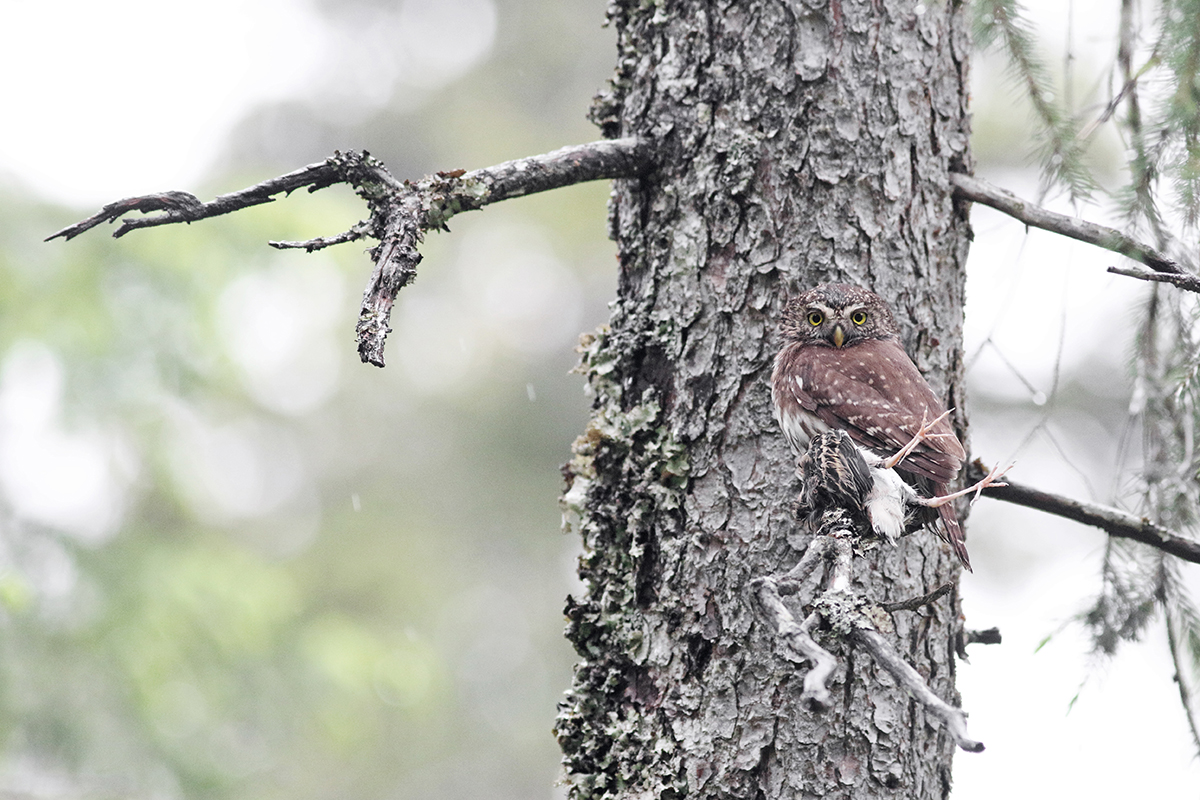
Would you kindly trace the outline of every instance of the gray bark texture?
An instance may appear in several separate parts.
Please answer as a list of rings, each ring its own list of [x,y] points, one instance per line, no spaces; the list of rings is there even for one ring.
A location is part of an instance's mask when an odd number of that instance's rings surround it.
[[[807,666],[786,660],[746,588],[752,579],[785,571],[797,561],[811,535],[792,513],[798,489],[793,456],[772,417],[768,379],[779,340],[776,325],[785,297],[822,281],[848,281],[872,288],[893,306],[913,360],[955,413],[960,438],[965,434],[961,345],[964,267],[971,234],[964,207],[954,205],[949,171],[970,172],[966,12],[959,2],[899,0],[612,0],[608,14],[618,33],[618,66],[610,90],[597,99],[593,115],[608,137],[638,136],[656,143],[656,169],[643,178],[616,182],[611,208],[611,230],[619,245],[620,282],[610,324],[582,342],[582,362],[596,396],[594,414],[567,468],[566,519],[583,536],[586,596],[567,600],[568,635],[582,658],[556,724],[572,797],[931,798],[949,794],[953,740],[869,656],[826,630],[815,636],[838,660],[832,709],[818,715],[799,703]],[[924,530],[854,560],[854,590],[882,604],[907,600],[958,578],[956,559],[933,534]],[[955,647],[963,627],[956,591],[921,610],[894,612],[892,642],[936,694],[956,706]]]

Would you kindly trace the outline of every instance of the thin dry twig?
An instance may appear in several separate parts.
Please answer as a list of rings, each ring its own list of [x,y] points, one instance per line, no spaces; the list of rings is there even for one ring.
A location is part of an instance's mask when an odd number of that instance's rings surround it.
[[[105,222],[122,221],[112,237],[118,238],[136,229],[176,223],[187,223],[221,215],[273,201],[276,194],[287,194],[306,186],[315,191],[337,183],[351,182],[350,173],[353,167],[366,172],[360,178],[372,177],[395,188],[399,185],[382,166],[365,154],[336,154],[329,159],[259,183],[239,191],[219,196],[206,203],[186,192],[171,191],[120,200],[107,205],[94,215],[52,234],[45,241],[61,238],[69,240]],[[145,214],[156,211],[163,212],[152,216],[126,218],[135,211]]]
[[[367,153],[337,153],[324,161],[205,202],[186,192],[166,192],[121,200],[104,206],[99,212],[48,237],[69,240],[105,222],[121,222],[113,234],[117,238],[135,229],[198,221],[273,201],[276,196],[307,187],[310,192],[340,183],[350,184],[369,207],[371,217],[342,233],[301,242],[272,242],[273,247],[314,250],[371,236],[380,243],[369,252],[376,265],[365,291],[356,329],[360,359],[381,367],[391,311],[398,290],[412,281],[421,258],[417,248],[427,230],[445,230],[447,221],[457,214],[500,201],[593,180],[637,177],[650,167],[653,155],[649,143],[631,138],[593,142],[473,171],[457,170],[436,173],[414,182],[396,180],[382,164]],[[127,216],[139,212],[148,216]]]
[[[894,603],[882,604],[882,608],[889,613],[904,610],[914,610],[933,603],[950,592],[953,588],[953,583],[946,583],[934,590],[918,597]]]
[[[930,690],[923,677],[899,655],[878,631],[866,626],[855,626],[851,635],[854,641],[868,651],[876,661],[888,671],[908,692],[931,712],[943,720],[947,729],[959,747],[968,752],[981,752],[985,749],[983,743],[968,737],[966,715],[963,710],[949,705]]]
[[[346,231],[329,237],[317,237],[303,241],[285,241],[272,240],[267,243],[277,249],[302,249],[309,253],[332,246],[368,238],[371,230],[369,221],[361,221]]]
[[[1120,267],[1114,266],[1108,266],[1107,272],[1135,278],[1146,281],[1170,283],[1182,289],[1200,293],[1200,277],[1185,273],[1168,273],[1155,271],[1133,266]]]

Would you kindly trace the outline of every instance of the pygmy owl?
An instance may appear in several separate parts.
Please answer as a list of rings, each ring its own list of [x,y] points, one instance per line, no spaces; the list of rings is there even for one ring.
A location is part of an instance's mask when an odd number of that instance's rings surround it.
[[[888,468],[928,480],[935,495],[945,495],[947,484],[956,477],[966,453],[945,416],[945,408],[903,349],[894,317],[882,299],[868,290],[845,284],[822,284],[790,300],[784,309],[781,330],[785,343],[776,358],[772,378],[772,394],[776,416],[784,433],[797,453],[804,453],[812,436],[831,430],[844,430],[858,447],[871,471],[879,496],[910,492],[909,500],[917,495]],[[971,569],[962,534],[952,504],[945,502],[936,505],[945,530],[942,534],[965,568]],[[875,528],[892,539],[903,527],[903,499],[893,499],[889,509],[868,509]],[[911,444],[920,432],[924,432],[911,451],[897,462],[886,461]],[[899,507],[899,519],[884,519]]]

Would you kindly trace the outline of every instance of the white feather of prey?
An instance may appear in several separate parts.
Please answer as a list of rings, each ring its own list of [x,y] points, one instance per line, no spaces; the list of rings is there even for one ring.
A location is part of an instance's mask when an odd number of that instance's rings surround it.
[[[894,469],[882,467],[884,459],[862,447],[858,448],[871,472],[873,484],[864,501],[864,507],[875,533],[887,539],[890,544],[894,544],[905,528],[907,506],[915,502],[917,495],[914,489],[901,479]]]

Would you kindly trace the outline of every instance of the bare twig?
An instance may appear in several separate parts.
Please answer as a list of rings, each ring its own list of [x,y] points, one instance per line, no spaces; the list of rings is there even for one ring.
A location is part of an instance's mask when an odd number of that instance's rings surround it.
[[[1200,277],[1185,273],[1167,273],[1154,271],[1132,266],[1123,267],[1111,266],[1107,268],[1107,272],[1136,278],[1141,280],[1157,282],[1166,282],[1186,290],[1200,293]]]
[[[1147,518],[1117,509],[1088,502],[1075,500],[1022,485],[1010,483],[1005,486],[994,486],[986,488],[983,493],[985,497],[989,497],[1042,511],[1103,529],[1112,536],[1134,540],[1193,563],[1200,563],[1200,543],[1177,535]],[[971,474],[981,473],[984,469],[977,460],[971,466]]]
[[[185,192],[168,192],[121,200],[105,206],[96,214],[47,237],[70,239],[105,222],[121,221],[113,235],[117,238],[135,229],[205,219],[274,201],[274,197],[306,186],[311,192],[339,183],[350,184],[370,208],[370,218],[341,234],[298,242],[272,242],[273,247],[313,250],[370,236],[380,242],[370,253],[376,265],[364,294],[357,328],[359,354],[363,361],[382,367],[384,345],[396,293],[414,278],[421,258],[417,248],[427,230],[446,228],[447,221],[460,212],[478,209],[491,203],[592,180],[637,177],[651,165],[651,147],[638,139],[617,139],[579,145],[478,170],[440,172],[415,182],[396,180],[381,163],[366,153],[337,153],[324,161],[205,202]],[[129,217],[135,211],[150,216]]]
[[[915,610],[924,606],[931,604],[950,592],[953,588],[953,583],[946,583],[936,589],[921,596],[907,600],[894,603],[883,604],[882,608],[889,613],[904,610]]]
[[[1113,251],[1145,265],[1157,272],[1181,274],[1182,270],[1177,264],[1154,248],[1135,239],[1116,229],[1049,211],[978,178],[960,173],[950,173],[950,180],[958,197],[990,206],[1028,225],[1050,231]]]
[[[48,236],[46,242],[60,237],[68,240],[102,223],[121,220],[121,224],[113,234],[116,239],[135,229],[183,222],[187,223],[226,214],[256,205],[272,202],[275,195],[292,191],[307,186],[313,191],[341,182],[348,182],[341,153],[323,162],[313,164],[233,193],[221,195],[206,203],[186,192],[166,192],[121,200],[106,205],[97,214]],[[379,164],[365,154],[352,154],[360,163],[373,162],[368,169],[379,169],[374,178],[390,182],[395,188],[400,186]],[[143,213],[163,211],[155,216],[121,219],[135,210]]]
[[[370,221],[361,221],[343,233],[327,237],[318,237],[303,241],[279,241],[273,240],[268,242],[269,246],[279,249],[303,249],[310,253],[320,249],[369,237],[371,232]]]
[[[1146,61],[1136,74],[1132,72],[1132,51],[1127,33],[1131,28],[1125,24],[1125,17],[1132,5],[1128,0],[1122,0],[1122,10],[1121,41],[1118,58],[1125,76],[1121,89],[1109,102],[1098,117],[1086,126],[1079,134],[1080,140],[1087,140],[1102,125],[1110,119],[1128,95],[1131,100],[1131,113],[1137,113],[1135,107],[1138,81],[1148,70],[1159,65],[1159,58],[1157,45]]]

